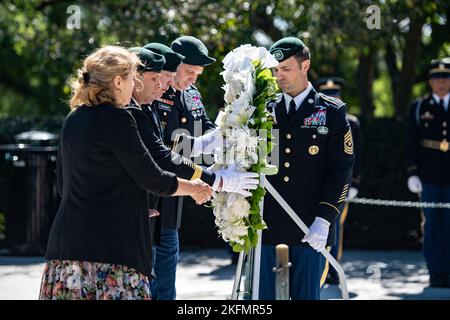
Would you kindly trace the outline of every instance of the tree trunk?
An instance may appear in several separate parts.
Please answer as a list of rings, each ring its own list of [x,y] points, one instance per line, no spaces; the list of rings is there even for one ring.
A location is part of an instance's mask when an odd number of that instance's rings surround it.
[[[400,77],[397,88],[397,93],[395,102],[395,109],[398,110],[395,117],[399,120],[403,119],[406,115],[408,111],[413,87],[415,79],[415,70],[420,47],[423,22],[421,18],[414,14],[409,17],[411,19],[409,32],[406,36],[405,47],[403,51],[402,69],[400,73]]]
[[[359,58],[359,63],[357,71],[357,82],[359,102],[361,111],[361,116],[365,118],[372,118],[374,110],[373,101],[372,89],[374,74],[374,56],[373,51],[374,50],[370,49],[368,54],[362,53]]]
[[[396,102],[398,98],[398,89],[400,81],[400,74],[396,62],[396,57],[394,49],[391,43],[389,43],[386,48],[385,59],[388,71],[390,78],[392,95],[394,107],[394,114],[400,114],[400,111],[398,110],[398,106]]]

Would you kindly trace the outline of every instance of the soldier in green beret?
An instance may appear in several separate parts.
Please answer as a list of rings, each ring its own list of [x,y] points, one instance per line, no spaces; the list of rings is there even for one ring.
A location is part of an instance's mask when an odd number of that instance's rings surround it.
[[[305,235],[297,225],[270,194],[266,195],[264,202],[264,219],[268,227],[262,234],[259,298],[266,300],[275,299],[275,274],[272,270],[275,265],[275,246],[281,243],[289,245],[289,257],[292,264],[290,270],[290,298],[297,300],[320,300],[320,290],[326,276],[325,259],[319,251],[324,250],[326,246],[334,245],[336,219],[341,212],[349,189],[354,158],[352,136],[346,116],[346,108],[342,101],[317,92],[308,80],[308,72],[311,62],[310,51],[301,40],[295,37],[286,37],[274,43],[269,51],[280,63],[273,71],[282,92],[276,101],[268,105],[275,117],[274,129],[278,129],[279,137],[275,142],[280,148],[278,175],[266,177],[309,228],[309,233]]]
[[[174,86],[174,80],[178,67],[182,62],[186,58],[180,54],[175,52],[169,47],[160,43],[154,42],[145,45],[143,47],[154,52],[158,54],[163,55],[166,60],[161,72],[161,87],[160,94],[157,99],[161,98],[164,93],[170,88]]]
[[[161,89],[161,71],[166,61],[163,55],[158,54],[144,48],[137,47],[129,48],[129,51],[136,53],[140,59],[142,64],[138,69],[138,73],[136,77],[137,82],[133,91],[132,101],[130,102],[130,106],[139,105],[146,103],[150,103],[160,95]],[[146,90],[143,90],[145,86]]]

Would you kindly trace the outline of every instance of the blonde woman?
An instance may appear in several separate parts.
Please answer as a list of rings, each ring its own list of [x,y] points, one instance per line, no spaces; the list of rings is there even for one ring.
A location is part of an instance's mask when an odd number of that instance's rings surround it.
[[[130,102],[136,69],[140,62],[136,55],[121,47],[107,46],[96,51],[86,58],[82,67],[73,83],[73,94],[70,104],[72,110],[66,119],[62,128],[58,156],[58,188],[63,198],[49,236],[46,258],[47,262],[42,279],[40,299],[150,299],[148,278],[152,269],[148,205],[146,199],[147,191],[162,196],[191,195],[199,204],[209,200],[212,188],[198,180],[192,182],[178,178],[173,174],[159,168],[142,142],[132,116],[123,107]]]

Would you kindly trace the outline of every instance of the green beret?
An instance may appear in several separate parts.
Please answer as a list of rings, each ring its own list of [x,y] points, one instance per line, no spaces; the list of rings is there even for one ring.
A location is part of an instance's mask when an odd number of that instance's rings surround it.
[[[198,39],[194,37],[190,36],[182,36],[173,41],[171,45],[172,50],[186,57],[183,62],[183,63],[192,65],[203,66],[203,67],[211,64],[217,60],[208,56],[208,50],[204,44]]]
[[[446,61],[440,60],[433,60],[429,66],[428,67],[428,72],[429,78],[449,78],[450,76],[450,63]]]
[[[177,68],[181,63],[185,57],[182,55],[173,51],[171,48],[163,44],[154,42],[152,43],[146,44],[146,45],[142,47],[158,54],[163,55],[166,60],[166,62],[163,67],[163,71],[164,70],[171,72],[176,72]]]
[[[279,63],[289,58],[299,52],[305,48],[305,44],[299,39],[295,37],[286,37],[281,39],[276,42],[270,47],[269,51]]]
[[[138,56],[140,60],[143,65],[138,67],[138,71],[143,72],[151,71],[152,72],[160,72],[162,69],[165,62],[164,56],[153,52],[147,49],[140,47],[135,47],[127,49],[131,52],[134,53]]]

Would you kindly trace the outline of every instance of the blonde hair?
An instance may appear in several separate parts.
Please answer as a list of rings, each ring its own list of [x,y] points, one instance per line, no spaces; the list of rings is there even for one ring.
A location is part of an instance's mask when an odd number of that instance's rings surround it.
[[[125,79],[131,73],[136,73],[137,67],[141,63],[138,57],[133,53],[122,47],[116,46],[106,46],[96,50],[84,60],[82,68],[77,71],[77,76],[70,79],[70,85],[72,89],[72,96],[70,102],[71,109],[75,109],[82,105],[92,106],[105,103],[117,105],[114,93],[113,80],[116,76],[120,76]]]

